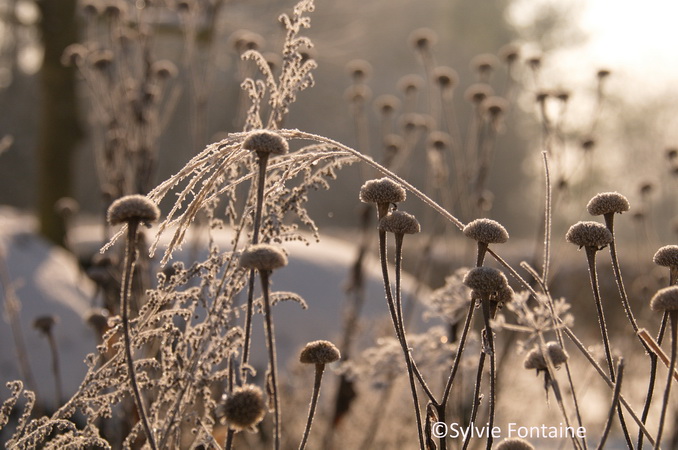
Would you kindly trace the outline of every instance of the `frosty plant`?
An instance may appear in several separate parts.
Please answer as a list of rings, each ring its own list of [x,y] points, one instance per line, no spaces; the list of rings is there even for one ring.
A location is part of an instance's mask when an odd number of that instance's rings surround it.
[[[309,342],[300,353],[300,362],[304,364],[313,364],[315,367],[315,372],[313,392],[308,414],[307,422],[299,448],[299,450],[303,450],[306,446],[312,425],[319,396],[323,373],[326,364],[332,363],[339,360],[341,356],[339,351],[335,345],[328,341],[324,340]]]
[[[127,224],[127,234],[123,277],[121,285],[120,301],[125,353],[125,359],[128,369],[129,380],[133,393],[135,404],[149,444],[153,450],[158,449],[149,421],[139,387],[133,359],[129,319],[129,299],[131,290],[132,280],[137,251],[136,249],[138,229],[141,224],[149,224],[156,221],[160,214],[157,206],[149,199],[140,195],[128,195],[113,202],[108,210],[107,218],[110,225]]]

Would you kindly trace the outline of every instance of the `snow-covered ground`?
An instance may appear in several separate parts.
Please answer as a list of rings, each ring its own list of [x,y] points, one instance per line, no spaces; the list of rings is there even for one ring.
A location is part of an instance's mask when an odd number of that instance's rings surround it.
[[[87,326],[84,319],[93,306],[100,306],[95,299],[95,287],[79,268],[74,257],[62,249],[50,245],[35,234],[35,222],[31,216],[20,214],[10,208],[0,207],[0,254],[6,263],[9,277],[21,302],[20,325],[30,364],[41,397],[50,404],[54,398],[54,384],[48,340],[31,326],[35,318],[51,314],[57,316],[59,321],[53,328],[59,349],[66,396],[76,391],[86,369],[83,361],[87,353],[93,352],[96,343],[94,332]],[[342,325],[345,302],[344,286],[356,251],[355,244],[323,236],[320,243],[290,243],[284,245],[290,256],[290,264],[272,275],[273,291],[292,291],[302,296],[310,307],[304,311],[297,303],[285,302],[277,305],[273,310],[279,355],[282,366],[297,355],[297,351],[308,341],[320,339],[337,340]],[[16,350],[8,317],[4,315],[0,327],[0,384],[21,377]],[[387,314],[382,283],[376,260],[369,265],[367,280],[367,299],[364,312],[368,319]],[[101,230],[96,226],[84,225],[75,228],[70,238],[75,248],[81,251],[92,251],[100,245]],[[265,363],[261,317],[256,317],[255,326],[253,364],[262,367]],[[0,399],[5,398],[7,393],[3,387],[0,391]],[[3,307],[4,311],[5,295],[2,291]],[[187,254],[191,245],[185,244]]]

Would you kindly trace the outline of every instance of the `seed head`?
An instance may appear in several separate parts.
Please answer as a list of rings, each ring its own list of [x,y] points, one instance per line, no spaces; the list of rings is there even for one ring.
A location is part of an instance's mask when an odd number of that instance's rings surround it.
[[[608,192],[604,193],[600,193],[594,196],[589,202],[587,206],[587,209],[590,214],[595,216],[599,215],[603,215],[611,213],[620,213],[628,211],[630,206],[626,197],[616,192]]]
[[[122,197],[114,201],[108,209],[107,214],[108,222],[112,225],[116,225],[122,223],[136,222],[143,223],[151,223],[155,221],[159,218],[160,212],[156,204],[145,196],[136,194]]]
[[[661,289],[652,297],[650,304],[651,310],[661,312],[668,311],[678,311],[678,286],[675,285]]]
[[[490,118],[495,119],[500,116],[508,110],[509,105],[507,100],[501,97],[497,96],[490,96],[483,100],[481,104],[482,109]]]
[[[566,240],[581,247],[595,247],[599,249],[603,248],[613,241],[613,236],[609,230],[603,225],[597,222],[589,221],[582,221],[573,225],[568,231],[566,235]]]
[[[347,64],[346,69],[349,74],[355,82],[363,82],[371,75],[372,71],[372,67],[370,63],[364,60],[360,59],[356,59],[351,61]]]
[[[287,153],[289,149],[287,141],[276,132],[268,130],[254,130],[248,134],[242,144],[242,148],[256,153],[260,155],[265,154],[282,155]]]
[[[494,70],[499,64],[497,57],[491,54],[479,54],[472,59],[470,65],[471,69],[481,74],[481,75],[488,74]]]
[[[499,50],[499,56],[505,63],[510,64],[514,63],[520,56],[520,47],[515,44],[507,44]]]
[[[360,103],[367,102],[372,96],[372,92],[370,88],[366,85],[362,84],[353,84],[347,88],[344,92],[344,99],[350,103]]]
[[[478,241],[486,244],[501,243],[505,243],[509,237],[507,230],[500,224],[492,219],[480,218],[469,223],[464,227],[463,232],[466,236]]]
[[[433,131],[429,136],[427,140],[427,147],[439,151],[443,151],[450,147],[451,139],[450,135],[444,132],[438,131]]]
[[[541,347],[537,345],[526,355],[524,362],[524,367],[527,369],[535,369],[538,371],[547,370],[547,364],[543,353]],[[546,350],[555,368],[557,368],[567,360],[569,356],[561,346],[556,342],[551,341],[546,344]]]
[[[46,335],[50,333],[53,326],[58,322],[58,317],[51,315],[45,315],[36,318],[33,322],[33,327]]]
[[[506,438],[498,444],[495,448],[497,450],[534,450],[534,446],[527,441],[523,439],[519,438]]]
[[[156,79],[164,80],[176,77],[178,73],[178,70],[176,66],[172,61],[166,60],[160,60],[154,62],[151,66],[151,73]]]
[[[410,75],[406,75],[401,78],[400,79],[397,84],[398,88],[405,94],[410,94],[417,91],[421,89],[424,84],[424,81],[419,75],[411,74]]]
[[[513,289],[508,285],[503,289],[499,291],[498,291],[495,297],[495,301],[498,303],[502,303],[502,304],[510,302],[513,300],[515,293]]]
[[[452,89],[457,85],[459,81],[459,77],[456,71],[450,67],[444,66],[439,66],[434,69],[433,74],[433,78],[436,83],[443,89]]]
[[[464,285],[465,285],[477,293],[483,295],[493,295],[506,289],[508,283],[505,275],[499,270],[489,267],[484,266],[471,269],[465,276],[463,280]]]
[[[661,247],[655,254],[653,258],[653,262],[658,265],[668,267],[674,266],[678,266],[678,245],[666,245],[668,246]]]
[[[249,246],[240,257],[239,263],[240,267],[247,269],[255,269],[261,271],[271,271],[286,266],[288,262],[287,255],[279,248],[269,244],[257,244]]]
[[[667,148],[665,151],[666,156],[668,160],[672,161],[678,158],[678,149],[676,148]]]
[[[420,225],[415,216],[403,211],[393,211],[381,219],[378,226],[379,230],[393,233],[397,235],[410,234],[417,234],[420,230]]]
[[[474,104],[479,105],[488,97],[492,96],[494,92],[491,86],[487,84],[483,83],[477,83],[468,87],[464,95],[465,99],[470,102]]]
[[[377,111],[378,112],[385,115],[391,114],[400,108],[400,100],[394,95],[387,94],[379,96],[375,100],[374,105]]]
[[[359,197],[362,202],[367,203],[397,203],[405,201],[406,197],[406,192],[400,185],[388,178],[368,180],[362,187],[361,186]]]
[[[428,28],[421,28],[412,32],[409,37],[409,41],[415,50],[420,51],[424,51],[430,49],[437,41],[437,37],[436,33],[432,30]]]
[[[230,427],[237,431],[245,430],[255,426],[263,419],[266,409],[262,391],[258,386],[252,385],[246,385],[244,386],[235,388],[231,394],[227,396],[224,405],[224,413]]]
[[[334,344],[326,340],[317,340],[319,341],[308,342],[302,350],[300,354],[300,362],[306,364],[328,364],[339,360],[341,356],[339,350]]]

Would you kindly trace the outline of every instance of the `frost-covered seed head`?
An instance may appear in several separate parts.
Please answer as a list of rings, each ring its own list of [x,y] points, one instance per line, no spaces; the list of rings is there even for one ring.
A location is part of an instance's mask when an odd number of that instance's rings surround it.
[[[266,410],[265,402],[262,391],[258,386],[252,385],[247,385],[235,388],[231,394],[226,399],[224,405],[224,413],[230,427],[237,431],[245,430],[257,425],[264,417]]]
[[[160,216],[160,212],[156,204],[145,196],[136,194],[124,196],[118,199],[113,202],[108,209],[107,214],[108,222],[112,225],[131,222],[151,223],[157,220]]]
[[[581,247],[589,247],[602,248],[609,244],[613,241],[613,235],[607,228],[607,227],[597,222],[589,221],[582,221],[571,226],[566,235],[566,240]]]
[[[367,203],[397,203],[405,201],[406,197],[406,192],[400,185],[388,178],[368,180],[361,188],[359,197],[362,202]]]
[[[480,295],[492,295],[506,289],[508,283],[505,275],[499,270],[489,267],[484,266],[471,269],[466,275],[463,280],[464,285],[465,285]]]
[[[514,297],[515,293],[513,289],[508,285],[505,288],[497,292],[496,296],[495,296],[494,300],[499,303],[507,303],[512,301]]]
[[[240,267],[247,269],[255,269],[261,271],[271,271],[286,266],[288,262],[287,256],[285,254],[280,248],[269,244],[256,244],[248,247],[242,254],[239,261]]]
[[[498,444],[495,448],[495,450],[534,450],[534,446],[527,441],[523,439],[519,438],[506,438]]]
[[[524,367],[527,369],[536,369],[537,371],[546,370],[547,366],[546,360],[540,346],[536,345],[526,356],[524,362]],[[561,346],[556,342],[551,341],[546,344],[546,350],[555,368],[557,368],[562,364],[566,362],[569,356]]]
[[[653,262],[658,265],[668,267],[674,266],[678,266],[678,245],[668,245],[660,248],[655,254],[653,258]]]
[[[616,192],[608,192],[604,193],[600,193],[594,196],[589,202],[587,206],[587,209],[590,214],[595,216],[613,213],[620,213],[628,211],[630,206],[626,197]]]
[[[486,244],[501,243],[505,243],[509,237],[507,230],[500,224],[492,219],[481,218],[472,221],[465,226],[463,230],[464,235],[475,240]]]
[[[328,364],[339,360],[341,356],[337,347],[329,341],[325,340],[317,340],[319,341],[308,342],[302,350],[300,354],[300,362],[306,364]]]
[[[678,286],[672,286],[661,289],[652,297],[650,304],[651,310],[661,312],[668,311],[678,311]]]
[[[41,332],[45,334],[49,334],[52,328],[58,321],[56,316],[50,315],[45,315],[36,318],[33,322],[33,327]]]
[[[420,225],[415,216],[403,211],[394,211],[381,219],[378,226],[379,230],[396,234],[417,234],[420,230]]]
[[[276,132],[268,130],[256,130],[249,133],[243,142],[242,148],[249,150],[258,154],[275,155],[282,155],[288,153],[289,147],[287,141]]]

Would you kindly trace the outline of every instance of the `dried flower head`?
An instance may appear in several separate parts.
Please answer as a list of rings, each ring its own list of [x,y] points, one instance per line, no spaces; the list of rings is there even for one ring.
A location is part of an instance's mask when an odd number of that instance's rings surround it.
[[[243,53],[249,50],[257,50],[263,47],[265,41],[261,35],[247,30],[237,30],[229,36],[228,42],[233,49],[238,53]]]
[[[452,141],[452,139],[449,134],[439,131],[433,131],[429,136],[427,140],[427,147],[439,151],[443,151],[449,148]]]
[[[239,263],[240,267],[247,269],[255,269],[261,271],[272,271],[287,265],[288,261],[287,257],[281,249],[275,246],[268,244],[256,244],[250,246],[244,251],[240,257]]]
[[[606,77],[610,76],[611,72],[609,69],[606,69],[604,68],[597,71],[597,78],[602,79],[606,78]]]
[[[35,319],[32,324],[35,329],[45,334],[49,334],[53,326],[58,322],[58,318],[53,315],[43,315],[45,316],[40,316]]]
[[[420,230],[420,225],[415,216],[403,211],[393,211],[381,219],[378,226],[379,230],[393,233],[397,235],[408,234],[417,234]]]
[[[372,96],[372,91],[367,85],[361,84],[355,84],[348,87],[344,92],[344,98],[347,102],[352,103],[364,103],[369,101]]]
[[[231,394],[227,396],[224,405],[224,414],[230,428],[239,431],[245,430],[255,426],[265,417],[266,408],[262,390],[257,386],[248,384],[244,386],[235,388]]]
[[[421,89],[424,85],[424,81],[421,76],[413,74],[403,76],[398,82],[397,86],[399,90],[406,94],[411,94]]]
[[[507,230],[500,224],[492,219],[481,218],[472,221],[465,226],[463,230],[463,234],[479,242],[488,244],[499,243],[505,243],[509,237]]]
[[[613,241],[613,236],[606,226],[594,221],[581,221],[571,226],[566,235],[566,240],[581,247],[588,247],[603,248]]]
[[[678,149],[676,148],[667,148],[665,151],[666,156],[668,160],[672,161],[678,158]]]
[[[103,334],[108,327],[109,314],[107,310],[103,309],[94,309],[89,311],[85,317],[85,322],[91,327],[99,334]]]
[[[406,191],[400,185],[388,178],[368,180],[362,187],[361,186],[359,197],[362,202],[367,203],[397,203],[405,201],[406,197]]]
[[[114,201],[107,210],[107,220],[112,225],[129,222],[151,223],[157,220],[160,216],[160,212],[156,204],[145,196],[136,194],[122,197]]]
[[[79,212],[80,208],[79,203],[74,198],[70,197],[63,197],[56,201],[54,206],[55,212],[59,215],[63,217],[71,217],[75,215]]]
[[[630,206],[626,197],[619,193],[615,192],[608,192],[604,193],[599,193],[592,198],[587,205],[587,209],[590,214],[595,216],[613,213],[620,213],[628,211]]]
[[[596,144],[596,140],[592,137],[587,137],[583,139],[582,138],[581,145],[580,143],[582,149],[587,152],[593,150]]]
[[[497,303],[507,303],[512,301],[515,295],[515,293],[511,286],[507,285],[506,287],[497,292],[497,293],[494,299]]]
[[[160,60],[154,62],[151,66],[151,72],[152,76],[160,80],[164,80],[177,77],[178,71],[176,65],[172,61],[168,60]]]
[[[541,67],[542,61],[542,56],[540,55],[536,55],[529,57],[526,61],[527,65],[533,70],[537,70]]]
[[[269,130],[254,130],[248,134],[242,144],[242,148],[256,153],[259,155],[282,155],[287,153],[289,149],[287,141],[276,132]]]
[[[470,102],[474,104],[479,105],[488,97],[492,96],[494,92],[491,86],[487,84],[483,83],[475,83],[467,88],[464,95],[465,99]]]
[[[356,59],[351,61],[346,65],[346,69],[352,79],[356,82],[364,82],[371,75],[372,71],[372,67],[370,63],[364,60],[360,59]]]
[[[506,438],[500,442],[495,448],[497,450],[534,450],[534,446],[527,441],[523,439],[519,438]]]
[[[412,46],[415,50],[421,51],[428,50],[437,42],[437,37],[436,33],[432,30],[428,28],[419,28],[411,33],[409,37],[409,41]]]
[[[481,295],[494,295],[506,289],[508,282],[505,275],[499,270],[489,267],[483,266],[471,269],[464,278],[463,283],[477,293]]]
[[[678,311],[678,286],[672,286],[661,289],[653,296],[650,302],[650,306],[653,311],[663,312],[666,311]]]
[[[471,69],[483,75],[488,74],[491,72],[499,65],[499,61],[497,57],[491,54],[480,54],[472,58],[470,65]]]
[[[674,266],[678,266],[678,245],[668,245],[660,248],[655,254],[653,258],[653,262],[658,265],[668,267]]]
[[[300,362],[306,364],[328,364],[339,360],[341,356],[337,347],[329,341],[325,340],[317,340],[319,341],[308,342],[302,350],[300,354]]]
[[[524,362],[524,367],[527,369],[535,369],[538,371],[547,370],[547,365],[545,357],[540,346],[536,345],[526,356]],[[553,341],[546,344],[546,350],[555,368],[557,368],[561,365],[566,362],[569,356],[565,350],[556,342]]]
[[[508,110],[509,105],[507,100],[501,97],[497,96],[491,96],[483,100],[481,104],[481,109],[492,119],[496,119]]]
[[[507,64],[511,64],[518,60],[520,56],[520,48],[518,45],[510,43],[505,45],[500,49],[498,53],[500,58]]]
[[[388,94],[379,96],[375,100],[374,105],[376,110],[382,114],[386,115],[391,114],[399,109],[401,102],[396,96]]]
[[[459,82],[459,77],[456,71],[450,67],[444,66],[439,66],[434,69],[433,74],[433,78],[436,83],[443,89],[451,89],[455,87]]]

